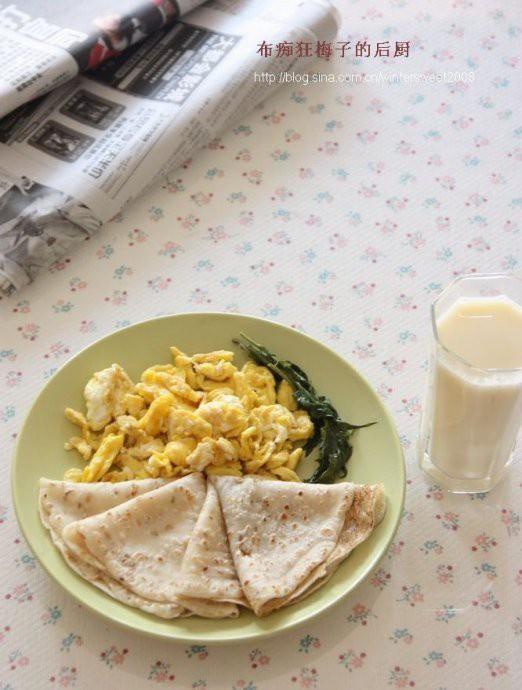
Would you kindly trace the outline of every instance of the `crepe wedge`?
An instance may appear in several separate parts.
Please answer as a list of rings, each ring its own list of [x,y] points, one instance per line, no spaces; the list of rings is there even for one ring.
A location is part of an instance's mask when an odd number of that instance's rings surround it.
[[[384,515],[385,507],[384,495],[381,487],[343,483],[331,485],[304,484],[274,481],[256,477],[241,478],[218,476],[210,479],[216,488],[222,509],[234,565],[245,597],[257,616],[262,616],[303,598],[326,581],[353,548],[367,538]]]
[[[238,607],[233,603],[200,597],[194,599],[186,593],[181,600],[179,593],[182,566],[188,546],[199,539],[197,526],[204,511],[207,493],[207,485],[202,473],[194,473],[146,493],[103,513],[70,524],[63,530],[63,537],[66,544],[76,557],[127,589],[132,597],[137,597],[149,605],[178,606],[177,616],[196,614],[206,617],[226,617],[238,615]],[[225,539],[223,543],[229,552]]]
[[[198,606],[211,602],[216,614],[220,608],[230,616],[240,614],[236,604],[247,605],[234,566],[230,551],[220,504],[216,490],[213,484],[208,481],[205,501],[183,559],[180,579],[178,583],[178,600],[197,613]]]
[[[284,605],[297,602],[303,599],[323,585],[335,572],[340,563],[350,554],[353,549],[368,538],[383,518],[386,510],[386,501],[382,485],[352,485],[354,489],[353,501],[346,515],[337,544],[324,563],[314,569],[285,602]]]
[[[82,577],[119,601],[164,618],[172,618],[184,614],[184,608],[178,604],[163,604],[146,600],[132,593],[118,581],[108,576],[94,564],[78,557],[64,541],[63,534],[65,528],[75,522],[104,512],[136,497],[165,485],[167,480],[159,479],[146,479],[138,481],[130,481],[114,484],[106,482],[98,483],[76,483],[64,481],[55,481],[42,478],[40,481],[39,506],[41,521],[48,530],[54,543],[69,566]]]

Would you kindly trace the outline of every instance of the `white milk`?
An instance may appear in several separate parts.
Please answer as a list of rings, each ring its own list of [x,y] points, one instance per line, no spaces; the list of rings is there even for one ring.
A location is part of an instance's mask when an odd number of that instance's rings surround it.
[[[479,479],[494,475],[502,469],[508,460],[516,440],[522,414],[522,385],[520,371],[494,373],[491,369],[512,370],[522,367],[522,308],[507,298],[459,298],[437,321],[437,330],[440,344],[466,361],[462,362],[439,348],[434,377],[433,423],[431,431],[430,458],[436,467],[451,477],[465,479]]]

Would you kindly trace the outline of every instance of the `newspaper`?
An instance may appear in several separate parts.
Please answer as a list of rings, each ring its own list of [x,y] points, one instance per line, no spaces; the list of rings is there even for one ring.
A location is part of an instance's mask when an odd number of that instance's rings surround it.
[[[0,292],[8,296],[31,282],[40,271],[53,266],[76,245],[93,235],[135,197],[179,165],[274,91],[269,79],[254,79],[255,72],[276,76],[287,71],[305,72],[315,58],[314,54],[298,58],[291,54],[261,55],[256,48],[262,41],[274,45],[281,43],[331,41],[338,29],[336,14],[327,0],[296,0],[285,5],[257,0],[216,0],[171,23],[165,21],[135,45],[135,36],[126,37],[128,48],[104,59],[95,69],[68,79],[59,87],[24,104],[0,120]],[[178,9],[199,3],[178,2]],[[157,6],[173,5],[159,0]]]
[[[0,1],[0,117],[29,101],[48,92],[82,72],[96,68],[105,60],[123,51],[201,4],[204,0],[109,0],[89,0],[82,2],[67,0],[18,0],[6,4]]]

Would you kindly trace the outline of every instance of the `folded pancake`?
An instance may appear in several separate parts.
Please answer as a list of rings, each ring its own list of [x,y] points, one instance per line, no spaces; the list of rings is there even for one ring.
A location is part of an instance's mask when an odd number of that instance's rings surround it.
[[[178,593],[183,560],[205,503],[208,486],[202,473],[193,473],[100,514],[68,525],[62,533],[67,546],[78,558],[105,573],[108,577],[124,586],[131,594],[149,602],[163,604],[176,604],[190,614],[194,613],[206,617],[238,616],[238,610],[235,604],[218,602],[185,596],[181,602]]]
[[[108,482],[92,483],[79,483],[51,480],[42,478],[40,482],[39,505],[41,522],[50,532],[52,540],[70,567],[82,577],[119,601],[164,618],[177,617],[185,613],[184,608],[176,603],[162,604],[146,600],[133,594],[119,582],[109,577],[96,566],[75,555],[63,540],[63,530],[72,523],[103,512],[143,494],[165,485],[168,481],[161,479],[145,479],[137,481],[129,481],[113,484]]]
[[[256,477],[239,478],[219,476],[210,478],[217,490],[222,509],[234,565],[245,596],[257,615],[264,615],[286,600],[316,567],[324,563],[337,544],[346,513],[353,501],[353,486],[348,484],[325,486],[275,481]]]
[[[211,480],[216,488],[222,509],[234,565],[244,594],[255,613],[262,616],[304,597],[328,579],[340,563],[354,547],[369,535],[384,513],[382,489],[345,483],[330,485],[303,484],[275,481],[257,477],[236,478],[216,475]]]
[[[316,568],[300,585],[284,603],[284,605],[302,600],[325,583],[334,573],[342,561],[350,554],[352,550],[370,536],[374,529],[383,519],[386,509],[386,500],[382,485],[357,485],[353,484],[354,490],[353,502],[347,512],[338,543],[325,562]]]
[[[201,472],[172,481],[149,479],[115,484],[58,482],[42,479],[40,491],[40,515],[54,542],[70,566],[83,577],[119,601],[164,618],[198,615],[211,618],[239,616],[238,604],[252,609],[260,617],[301,600],[326,582],[352,550],[369,536],[385,513],[385,497],[381,486],[349,484],[320,485],[275,481],[260,477],[212,476],[207,480]]]
[[[216,490],[210,481],[207,486],[207,492],[204,504],[188,544],[182,563],[180,579],[178,583],[178,600],[196,613],[199,606],[205,606],[208,614],[210,602],[216,617],[235,616],[239,615],[237,604],[247,605],[238,579],[230,552],[223,517]]]

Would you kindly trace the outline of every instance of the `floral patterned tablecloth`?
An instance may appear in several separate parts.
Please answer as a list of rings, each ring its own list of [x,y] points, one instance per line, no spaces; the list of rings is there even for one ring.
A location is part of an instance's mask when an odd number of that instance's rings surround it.
[[[490,495],[451,497],[426,480],[416,465],[414,448],[425,378],[429,303],[453,277],[469,271],[518,271],[520,186],[515,183],[521,156],[521,126],[514,113],[520,61],[517,57],[522,21],[517,2],[387,0],[380,3],[339,1],[345,19],[342,40],[413,41],[410,58],[338,59],[318,70],[364,74],[382,72],[474,73],[474,82],[324,84],[287,87],[110,224],[100,236],[19,295],[1,303],[0,377],[3,393],[0,405],[2,460],[7,469],[17,431],[36,392],[67,358],[98,337],[138,320],[166,313],[210,310],[252,313],[294,326],[322,340],[351,361],[368,377],[390,408],[398,427],[407,458],[408,490],[402,523],[389,551],[367,581],[333,611],[288,634],[253,645],[223,648],[172,644],[146,639],[115,629],[78,606],[44,575],[21,537],[11,505],[7,470],[2,474],[0,496],[1,581],[0,690],[138,688],[154,687],[219,690],[418,688],[424,690],[498,690],[522,686],[520,643],[522,570],[520,524],[522,476],[519,463]]]

